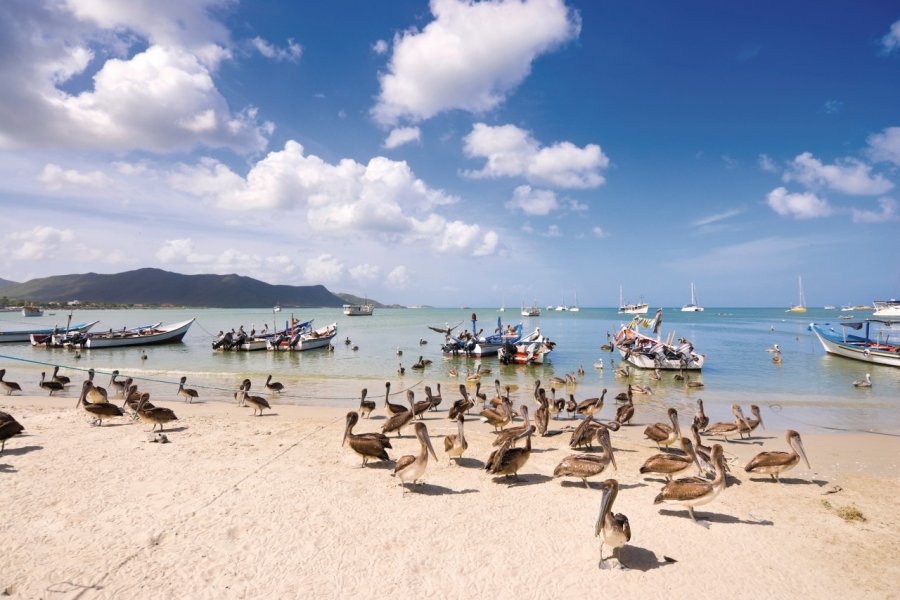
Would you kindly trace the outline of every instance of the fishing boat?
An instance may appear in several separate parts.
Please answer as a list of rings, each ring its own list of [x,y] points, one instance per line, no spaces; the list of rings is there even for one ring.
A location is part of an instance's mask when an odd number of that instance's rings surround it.
[[[620,286],[620,296],[618,312],[620,314],[631,314],[635,315],[646,314],[649,308],[649,303],[644,303],[642,298],[640,303],[634,303],[624,304],[623,297],[622,286]]]
[[[693,282],[691,282],[691,303],[684,305],[681,309],[682,312],[700,312],[705,311],[703,307],[698,305],[696,300],[695,287]]]
[[[159,323],[150,326],[127,329],[114,330],[110,329],[106,332],[92,332],[79,337],[65,336],[53,336],[52,345],[68,347],[81,347],[90,349],[127,347],[166,344],[181,342],[196,319],[193,318],[185,321],[167,325]]]
[[[892,299],[888,300],[874,300],[873,304],[875,311],[873,314],[874,317],[900,317],[900,300]]]
[[[27,305],[22,308],[22,316],[27,317],[40,317],[44,314],[42,310],[38,307],[31,305]]]
[[[900,344],[891,341],[889,333],[886,329],[900,322],[900,320],[870,318],[861,321],[838,323],[842,330],[839,333],[827,323],[819,324],[813,323],[809,326],[818,339],[827,353],[865,362],[896,367],[900,367]],[[848,332],[848,329],[854,331],[860,331],[862,335]]]
[[[543,336],[539,327],[534,332],[516,341],[505,342],[498,351],[498,358],[502,364],[524,364],[528,365],[543,364],[545,356],[553,350],[556,344]]]
[[[662,309],[658,309],[654,319],[647,319],[636,317],[618,331],[613,340],[613,345],[619,352],[625,362],[637,368],[644,369],[681,370],[701,370],[705,363],[705,355],[697,353],[691,342],[684,338],[675,340],[675,333],[671,331],[664,342],[658,336],[662,321]],[[657,337],[653,338],[640,332],[639,327],[651,328]]]
[[[34,329],[22,330],[0,331],[0,343],[13,342],[27,342],[31,340],[33,344],[35,339],[42,343],[55,333],[60,333],[61,331],[76,332],[86,332],[100,321],[94,321],[89,323],[82,323],[67,327],[66,329],[60,329],[58,326],[50,329]]]
[[[806,309],[802,281],[802,277],[798,276],[799,296],[799,303],[790,307],[786,312],[797,313],[803,313],[807,312],[807,307]]]
[[[478,357],[496,355],[504,344],[518,342],[522,337],[523,329],[522,324],[503,326],[498,316],[497,327],[493,333],[486,335],[482,335],[482,330],[475,334],[465,331],[458,336],[447,334],[445,338],[445,342],[442,346],[442,352],[444,356],[469,356]],[[473,332],[476,328],[476,320],[472,319]]]
[[[371,316],[374,311],[374,305],[366,300],[363,304],[347,304],[343,305],[343,314],[347,316]]]
[[[534,300],[532,305],[527,307],[523,305],[521,309],[521,316],[528,317],[537,317],[541,316],[541,309]]]
[[[232,351],[258,351],[267,349],[267,341],[273,336],[284,332],[268,333],[267,328],[260,332],[256,332],[254,328],[248,333],[243,330],[243,325],[237,331],[233,330],[225,332],[220,331],[216,338],[212,343],[212,350],[223,352]]]
[[[312,329],[312,320],[300,326],[295,326],[290,332],[275,336],[267,340],[267,349],[271,351],[303,351],[327,347],[331,345],[331,341],[337,334],[337,323],[332,323],[322,328]]]

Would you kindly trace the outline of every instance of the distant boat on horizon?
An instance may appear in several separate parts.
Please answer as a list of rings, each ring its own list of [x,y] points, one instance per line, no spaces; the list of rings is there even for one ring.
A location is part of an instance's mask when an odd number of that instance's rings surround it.
[[[803,289],[802,282],[802,277],[798,275],[799,298],[799,302],[797,305],[793,305],[785,312],[798,313],[803,313],[807,312],[807,308],[806,308]]]
[[[691,282],[691,302],[681,308],[681,312],[700,312],[705,311],[703,307],[698,305],[696,301],[695,288],[694,284],[695,283]]]

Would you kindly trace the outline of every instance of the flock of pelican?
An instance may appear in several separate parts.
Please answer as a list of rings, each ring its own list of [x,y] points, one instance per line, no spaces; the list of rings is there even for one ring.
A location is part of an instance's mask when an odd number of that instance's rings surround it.
[[[533,397],[538,407],[533,414],[525,403],[514,408],[509,386],[504,388],[495,379],[493,396],[482,392],[478,381],[473,398],[465,383],[459,385],[459,397],[448,408],[448,418],[456,423],[456,433],[444,435],[444,449],[448,462],[455,460],[457,464],[470,447],[464,430],[468,415],[492,427],[494,437],[491,454],[484,460],[484,470],[491,476],[518,479],[532,452],[532,437],[547,435],[550,413],[558,420],[570,401],[570,414],[582,417],[577,427],[571,428],[570,447],[581,452],[565,456],[553,470],[553,478],[577,478],[589,489],[588,479],[603,475],[610,469],[618,471],[611,436],[634,417],[636,386],[631,385],[615,399],[622,404],[617,407],[615,420],[603,421],[597,418],[603,409],[606,390],[596,397],[576,402],[571,393],[568,400],[558,397],[553,387],[549,399],[539,380],[535,382]],[[644,432],[646,438],[657,445],[659,452],[647,458],[639,470],[640,475],[665,477],[665,481],[653,504],[672,504],[686,509],[689,517],[696,522],[695,508],[712,503],[727,486],[726,474],[730,471],[723,444],[704,445],[701,435],[720,437],[726,444],[730,438],[750,438],[758,427],[764,427],[759,407],[751,404],[749,418],[738,404],[732,406],[733,421],[712,423],[705,413],[702,399],[697,401],[697,411],[690,426],[694,441],[683,435],[676,408],[667,409],[668,422],[648,424]],[[386,382],[383,406],[387,417],[382,423],[379,431],[360,433],[354,431],[362,415],[369,418],[376,409],[376,402],[367,399],[367,389],[361,391],[359,409],[347,413],[342,442],[361,458],[363,468],[371,461],[390,461],[391,443],[411,428],[418,443],[418,453],[401,456],[394,464],[393,473],[405,493],[424,478],[430,460],[438,460],[422,415],[437,408],[435,398],[427,387],[426,399],[416,403],[414,390],[405,390],[406,405],[391,402],[390,382]],[[617,479],[606,479],[599,486],[602,491],[595,533],[601,540],[601,567],[604,563],[603,546],[612,548],[612,557],[632,538],[628,516],[612,511],[620,488]],[[786,434],[789,451],[764,451],[753,457],[744,468],[747,473],[771,476],[775,481],[803,460],[810,467],[799,433],[790,429]],[[481,409],[475,417],[472,413],[480,401]]]

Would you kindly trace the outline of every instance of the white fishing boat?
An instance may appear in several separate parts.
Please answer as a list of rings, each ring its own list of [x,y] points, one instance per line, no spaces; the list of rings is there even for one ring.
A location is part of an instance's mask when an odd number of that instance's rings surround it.
[[[63,328],[57,327],[45,329],[12,330],[6,331],[0,331],[0,343],[13,342],[28,342],[30,339],[34,345],[41,345],[53,335],[62,332],[86,332],[100,321],[94,321],[89,323],[81,323]]]
[[[343,314],[346,316],[371,316],[374,312],[374,305],[366,300],[363,304],[347,304],[343,305]]]
[[[623,295],[622,286],[620,286],[620,296],[618,312],[620,314],[631,314],[635,315],[646,314],[649,309],[649,304],[643,302],[643,298],[640,303],[633,303],[625,304],[623,300]]]
[[[804,296],[802,281],[802,277],[798,276],[799,296],[799,304],[793,305],[788,309],[784,312],[799,313],[803,313],[807,312]]]
[[[533,301],[532,305],[527,307],[523,305],[521,309],[521,315],[525,317],[537,317],[541,316],[541,308],[537,305],[536,301]]]
[[[697,353],[691,342],[684,338],[675,339],[675,335],[672,331],[664,342],[658,335],[662,321],[662,309],[658,309],[655,319],[645,319],[636,317],[629,323],[621,328],[614,338],[613,343],[625,362],[637,368],[644,369],[677,370],[701,370],[705,362],[706,355]],[[656,338],[640,333],[639,327],[650,328],[657,334]]]
[[[517,342],[522,338],[523,324],[503,326],[498,316],[497,327],[493,333],[484,335],[482,331],[475,333],[465,331],[458,336],[446,335],[445,342],[442,346],[442,352],[444,356],[467,356],[478,357],[496,355],[504,344]],[[473,329],[476,327],[473,319]]]
[[[27,305],[22,308],[22,316],[27,317],[40,317],[44,315],[43,311],[39,307],[31,305]]]
[[[523,364],[530,365],[543,364],[545,356],[553,350],[556,344],[543,336],[539,327],[534,332],[515,341],[509,341],[503,344],[498,351],[498,358],[502,364]]]
[[[888,300],[874,300],[873,304],[875,311],[873,314],[874,317],[900,317],[900,300],[892,299]]]
[[[185,321],[166,325],[159,323],[146,327],[106,331],[89,333],[78,339],[70,339],[61,344],[67,347],[82,347],[90,349],[128,347],[174,343],[181,342],[195,320],[194,318]]]
[[[886,329],[900,322],[900,320],[870,318],[859,322],[847,322],[838,324],[842,329],[840,333],[828,324],[810,324],[810,328],[816,336],[827,353],[859,361],[895,367],[900,367],[900,344],[890,339],[890,332]],[[847,330],[861,331],[862,335],[851,333]]]
[[[700,312],[705,311],[703,307],[698,305],[696,300],[695,287],[693,281],[691,284],[691,300],[690,304],[684,305],[681,309],[682,312]]]
[[[267,341],[267,349],[273,351],[303,351],[327,347],[331,345],[331,341],[337,334],[337,324],[333,323],[324,327],[316,329],[312,329],[310,320],[310,326],[306,328],[298,328],[290,335],[282,335],[272,338]]]

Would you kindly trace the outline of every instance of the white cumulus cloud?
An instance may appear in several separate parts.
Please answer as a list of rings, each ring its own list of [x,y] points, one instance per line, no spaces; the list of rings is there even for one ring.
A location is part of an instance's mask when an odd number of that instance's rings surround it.
[[[76,239],[73,231],[69,229],[61,229],[50,226],[36,226],[29,230],[7,234],[5,241],[6,251],[11,253],[13,258],[21,260],[44,260],[54,257],[63,247],[72,243]]]
[[[344,270],[344,264],[337,258],[329,254],[323,254],[306,260],[304,268],[304,277],[308,282],[323,283],[331,283],[340,279]]]
[[[49,190],[59,190],[69,186],[82,186],[94,188],[100,188],[111,184],[112,180],[106,175],[99,171],[82,172],[72,169],[64,169],[60,166],[49,162],[44,168],[38,178]]]
[[[400,289],[406,288],[409,283],[409,274],[406,266],[400,265],[390,271],[387,276],[387,283],[391,286]]]
[[[778,187],[770,192],[767,197],[767,203],[779,215],[792,217],[796,219],[808,219],[822,217],[832,214],[833,210],[825,199],[821,199],[811,192],[799,193],[790,193],[783,187]]]
[[[856,208],[851,209],[852,219],[854,223],[876,223],[896,220],[900,219],[900,213],[898,213],[898,202],[890,198],[882,198],[878,200],[880,210],[876,211]]]
[[[527,185],[517,186],[513,193],[513,197],[504,204],[509,210],[520,210],[525,214],[529,215],[544,216],[560,208],[560,204],[557,200],[555,192],[550,190],[534,189]]]
[[[539,56],[577,37],[580,32],[580,20],[576,12],[566,7],[563,0],[498,0],[477,3],[463,0],[432,0],[430,6],[434,19],[421,30],[411,29],[395,36],[387,72],[379,75],[381,90],[372,114],[377,122],[392,125],[403,119],[414,122],[426,119],[445,111],[457,109],[479,113],[495,108],[530,72],[532,62]]]
[[[417,127],[402,127],[391,130],[384,143],[384,147],[388,149],[392,149],[411,142],[421,140],[421,130]]]
[[[795,157],[782,177],[785,182],[797,181],[809,188],[826,187],[835,191],[852,195],[875,195],[884,193],[893,188],[893,184],[882,176],[878,174],[872,175],[870,166],[856,159],[846,158],[830,165],[826,165],[817,159],[809,152],[805,152]]]
[[[881,162],[890,162],[896,165],[900,166],[900,127],[888,127],[879,133],[873,134],[867,138],[868,148],[868,152],[873,160]]]
[[[892,24],[889,31],[882,39],[882,45],[884,53],[890,53],[900,48],[900,19]]]
[[[483,123],[476,123],[471,131],[464,139],[464,150],[466,155],[473,158],[486,158],[486,163],[482,169],[475,171],[465,171],[464,175],[473,178],[488,178],[522,176],[532,183],[562,188],[595,188],[606,182],[600,171],[608,167],[610,161],[598,144],[589,144],[581,149],[570,142],[562,142],[543,147],[527,131],[513,125],[489,126]]]
[[[272,44],[261,37],[257,36],[250,41],[251,45],[264,57],[277,61],[284,61],[297,62],[300,58],[302,54],[302,47],[289,37],[286,47],[280,48]]]
[[[350,276],[357,281],[362,282],[367,282],[372,281],[380,274],[381,270],[379,266],[367,264],[360,264],[348,269]]]

